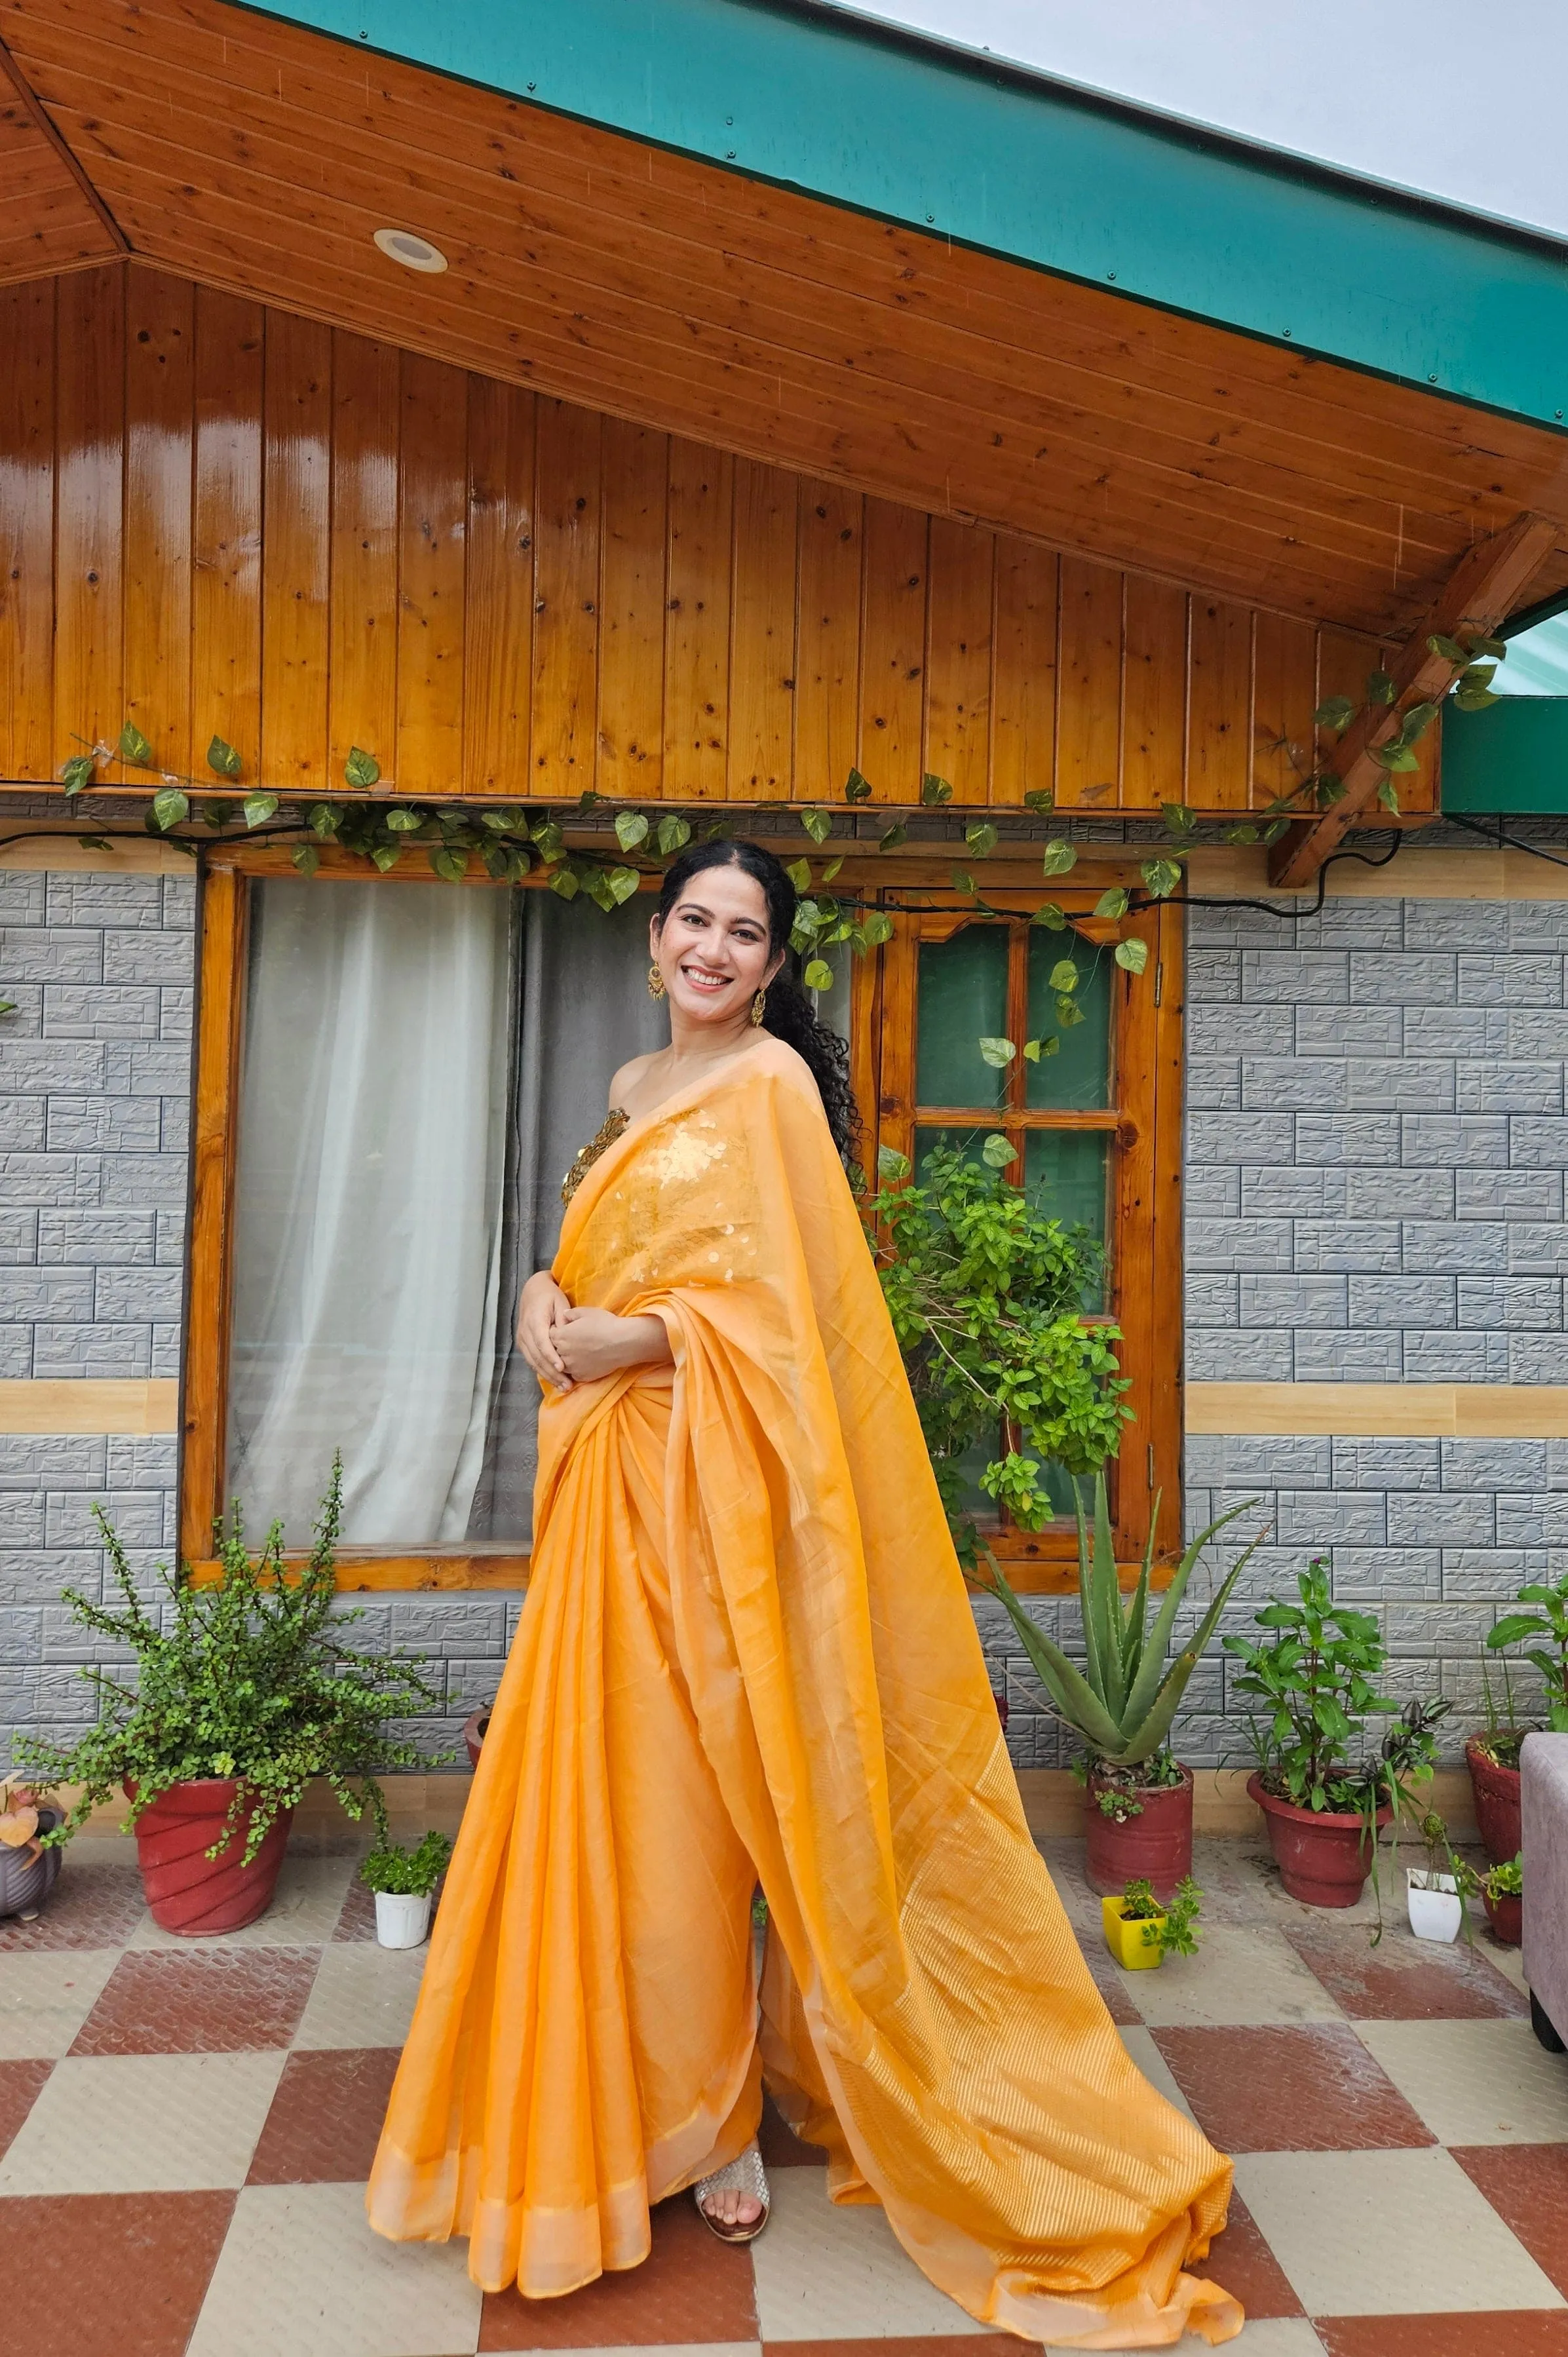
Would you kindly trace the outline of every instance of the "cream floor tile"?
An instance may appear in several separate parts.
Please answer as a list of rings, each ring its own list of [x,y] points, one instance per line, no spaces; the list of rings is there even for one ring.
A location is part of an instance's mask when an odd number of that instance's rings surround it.
[[[1242,2336],[1232,2344],[1237,2357],[1324,2357],[1324,2345],[1309,2320],[1301,2318],[1249,2319],[1245,2323]],[[1042,2357],[1081,2357],[1081,2353],[1047,2343]],[[1192,2350],[1196,2357],[1202,2344],[1189,2337],[1178,2348]],[[1028,2344],[1020,2343],[1021,2353],[1027,2351]]]
[[[195,1946],[259,1948],[322,1945],[331,1939],[356,1863],[350,1857],[289,1854],[285,1857],[273,1901],[263,1916],[244,1929],[198,1943],[160,1929],[147,1913],[127,1944],[137,1949],[189,1949]]]
[[[1119,2034],[1129,2054],[1144,2076],[1176,2108],[1191,2119],[1195,2116],[1188,2103],[1155,2041],[1152,2031],[1146,2028],[1119,2026]]]
[[[1500,1945],[1487,1936],[1483,1923],[1471,1910],[1477,1947],[1480,1953],[1522,1994],[1529,1996],[1528,1984],[1524,1976],[1521,1948]]]
[[[929,2285],[896,2241],[878,2207],[834,2207],[828,2200],[821,2169],[799,2168],[776,2170],[771,2178],[772,2211],[767,2232],[752,2246],[758,2321],[764,2342],[821,2339],[836,2341],[979,2333],[984,2329]]]
[[[1448,2152],[1432,2147],[1343,2153],[1241,2154],[1236,2161],[1236,2189],[1271,2246],[1303,2305],[1313,2316],[1483,2312],[1568,2305]]]
[[[762,2357],[761,2343],[753,2341],[746,2343],[655,2344],[659,2357]],[[574,2351],[571,2357],[629,2357],[628,2344]],[[558,2357],[558,2348],[544,2350],[521,2345],[517,2348],[495,2352],[495,2357]]]
[[[371,2233],[364,2214],[364,2187],[359,2183],[247,2188],[241,2196],[188,2348],[188,2357],[461,2357],[477,2348],[482,2295],[466,2273],[466,2244],[392,2244]]]
[[[242,2184],[285,2059],[282,2052],[68,2058],[58,2063],[0,2165],[0,2195],[131,2192],[232,2188]]]
[[[1206,1932],[1194,1957],[1169,1956],[1156,1970],[1121,1975],[1144,2020],[1152,2027],[1268,2026],[1343,2020],[1343,2012],[1279,1931],[1260,1924],[1246,1928],[1219,1923]]]
[[[1432,2133],[1446,2145],[1568,2141],[1568,2056],[1548,2054],[1525,2019],[1444,2020],[1359,2023],[1358,2033]]]
[[[294,2042],[296,2048],[312,2050],[402,2046],[405,2040],[429,1948],[403,1951],[382,1949],[373,1943],[343,1943],[326,1947]]]
[[[119,1958],[119,1950],[45,1951],[0,1955],[0,2059],[48,2058],[66,2054]]]

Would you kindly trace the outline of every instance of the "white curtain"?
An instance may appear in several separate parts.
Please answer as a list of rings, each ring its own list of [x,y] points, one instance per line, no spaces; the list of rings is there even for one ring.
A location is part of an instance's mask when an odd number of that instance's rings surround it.
[[[345,1544],[407,1548],[465,1539],[481,1469],[495,1366],[508,1107],[511,894],[489,888],[269,880],[255,887],[238,1157],[228,1481],[253,1531],[280,1517],[291,1544],[306,1540],[337,1448],[345,1461]]]

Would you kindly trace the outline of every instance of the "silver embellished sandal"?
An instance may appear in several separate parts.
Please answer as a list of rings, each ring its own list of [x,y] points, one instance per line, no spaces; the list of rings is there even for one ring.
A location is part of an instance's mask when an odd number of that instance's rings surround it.
[[[767,2225],[770,2206],[769,2190],[758,2147],[755,2138],[738,2157],[721,2169],[693,2184],[693,2196],[703,2222],[718,2238],[727,2243],[745,2244],[756,2239]],[[760,2216],[748,2223],[726,2223],[710,2214],[703,2204],[709,2197],[731,2191],[757,2200],[761,2205]]]

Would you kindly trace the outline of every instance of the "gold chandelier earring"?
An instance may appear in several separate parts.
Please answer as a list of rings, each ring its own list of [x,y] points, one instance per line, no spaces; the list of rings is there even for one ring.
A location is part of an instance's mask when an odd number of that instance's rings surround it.
[[[662,999],[666,995],[665,982],[657,963],[650,963],[648,973],[647,986],[649,996],[655,1000]]]
[[[752,1028],[760,1028],[764,1022],[766,1015],[766,991],[759,988],[754,995],[751,1004],[749,1019]]]

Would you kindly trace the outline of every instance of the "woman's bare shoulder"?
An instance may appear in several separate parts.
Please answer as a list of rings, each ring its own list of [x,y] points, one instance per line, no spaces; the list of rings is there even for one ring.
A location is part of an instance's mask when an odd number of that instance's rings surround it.
[[[608,1092],[608,1109],[613,1110],[624,1106],[627,1095],[635,1090],[660,1051],[654,1050],[631,1059],[618,1068],[611,1078]]]

